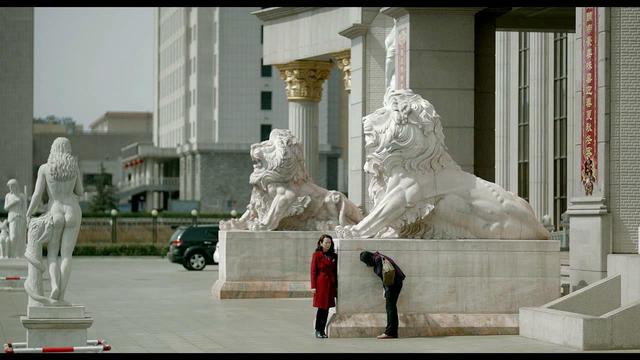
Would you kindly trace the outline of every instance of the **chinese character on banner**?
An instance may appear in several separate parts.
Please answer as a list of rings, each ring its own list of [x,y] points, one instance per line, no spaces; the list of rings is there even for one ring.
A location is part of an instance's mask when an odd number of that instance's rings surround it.
[[[598,111],[597,107],[598,87],[597,71],[598,61],[598,48],[597,7],[583,7],[582,58],[583,69],[582,78],[582,134],[581,171],[581,181],[587,196],[591,196],[597,179],[597,145],[598,141],[597,132],[597,117]]]

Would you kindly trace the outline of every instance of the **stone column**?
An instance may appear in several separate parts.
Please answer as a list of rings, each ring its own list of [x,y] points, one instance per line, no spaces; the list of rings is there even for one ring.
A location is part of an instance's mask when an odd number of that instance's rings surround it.
[[[453,159],[466,171],[475,173],[475,158],[476,107],[483,106],[491,113],[494,109],[494,103],[474,104],[476,95],[475,72],[477,59],[475,45],[476,13],[484,8],[434,8],[386,7],[380,11],[396,19],[396,62],[395,69],[396,88],[409,88],[432,103],[441,118],[445,137],[445,142]],[[484,145],[493,148],[493,130]],[[492,89],[480,89],[491,98]],[[482,124],[491,126],[495,120],[491,117],[490,124]],[[493,83],[493,77],[489,76],[487,81]],[[483,168],[492,167],[482,163]]]
[[[343,80],[344,92],[341,92],[340,101],[340,139],[341,155],[338,164],[339,169],[338,174],[338,190],[348,194],[349,152],[346,150],[350,148],[349,135],[349,105],[351,89],[351,50],[345,50],[334,55],[334,59],[338,67],[343,73]]]
[[[548,90],[547,76],[549,69],[548,58],[548,33],[530,33],[530,80],[530,84],[529,141],[529,201],[537,218],[541,219],[548,209],[549,175],[547,170],[548,158],[547,153],[548,149],[547,126],[549,121],[547,108]]]
[[[368,24],[355,24],[350,27],[340,32],[339,34],[352,40],[351,45],[349,63],[349,81],[348,140],[349,144],[348,149],[348,195],[350,200],[357,205],[362,207],[366,206],[367,194],[367,187],[365,174],[363,170],[365,155],[362,125],[362,119],[366,114],[366,75],[365,71],[366,63],[366,35],[369,29]]]
[[[186,170],[186,156],[182,153],[179,158],[179,199],[181,200],[185,200],[187,199],[186,194],[187,175]]]
[[[619,180],[623,170],[637,175],[636,158],[634,148],[621,147],[621,140],[626,136],[628,143],[637,146],[636,135],[631,131],[637,131],[637,117],[630,111],[626,121],[618,106],[638,106],[636,96],[630,96],[625,104],[614,101],[617,92],[634,93],[635,83],[631,82],[624,87],[620,86],[620,63],[635,64],[633,49],[628,49],[628,59],[621,59],[617,50],[621,49],[620,31],[625,31],[618,22],[627,9],[598,7],[596,13],[592,15],[592,47],[597,50],[592,66],[598,75],[590,93],[597,95],[597,174],[592,193],[587,193],[581,178],[583,174],[582,164],[583,138],[586,105],[583,92],[588,89],[587,78],[583,74],[587,70],[586,31],[585,19],[589,8],[576,8],[575,61],[576,66],[574,70],[575,86],[573,104],[575,113],[573,170],[576,174],[568,208],[570,219],[570,282],[572,292],[607,277],[607,255],[626,240],[629,246],[626,252],[634,252],[630,238],[634,235],[637,216],[636,198],[638,193],[636,183],[630,180],[627,186]],[[633,214],[630,221],[625,226],[623,217],[627,214]],[[633,125],[622,129],[619,125],[621,120]],[[632,154],[625,157],[626,166],[621,166],[621,154]],[[636,76],[637,72],[630,69],[630,77]],[[616,151],[610,152],[610,140],[613,147]],[[608,178],[610,174],[614,177],[612,184]],[[612,80],[617,83],[618,87],[612,85]],[[626,211],[621,209],[626,206],[630,208]],[[621,192],[623,186],[629,190]],[[612,109],[617,115],[612,116]]]
[[[510,126],[510,98],[509,94],[511,77],[510,79],[510,37],[508,32],[496,32],[496,68],[502,70],[495,73],[496,96],[495,97],[495,156],[495,183],[507,189],[510,189],[509,173],[511,156],[509,147],[510,141],[509,132]]]
[[[296,137],[303,143],[305,164],[312,179],[317,182],[319,173],[319,152],[318,147],[319,102],[321,98],[323,81],[328,79],[332,65],[330,62],[320,61],[308,61],[302,60],[280,65],[276,65],[280,72],[281,78],[286,84],[287,97],[289,101],[289,128]]]
[[[346,50],[341,52],[334,55],[334,58],[338,67],[344,74],[343,80],[344,84],[345,91],[349,94],[351,93],[351,50]]]

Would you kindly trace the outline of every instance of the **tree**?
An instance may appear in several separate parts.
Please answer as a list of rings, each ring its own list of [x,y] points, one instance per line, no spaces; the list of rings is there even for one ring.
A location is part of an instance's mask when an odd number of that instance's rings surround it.
[[[117,199],[115,194],[116,190],[114,186],[111,185],[111,174],[106,173],[102,162],[100,165],[100,174],[95,178],[96,194],[91,200],[90,205],[90,210],[93,212],[103,212],[108,211],[117,207]]]

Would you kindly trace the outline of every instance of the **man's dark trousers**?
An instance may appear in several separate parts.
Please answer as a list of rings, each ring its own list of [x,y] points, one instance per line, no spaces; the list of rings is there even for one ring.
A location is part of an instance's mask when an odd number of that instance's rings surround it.
[[[399,282],[389,287],[385,287],[385,292],[387,320],[387,326],[385,330],[385,334],[396,337],[398,336],[398,328],[399,324],[398,319],[397,304],[398,298],[402,288],[402,282]]]

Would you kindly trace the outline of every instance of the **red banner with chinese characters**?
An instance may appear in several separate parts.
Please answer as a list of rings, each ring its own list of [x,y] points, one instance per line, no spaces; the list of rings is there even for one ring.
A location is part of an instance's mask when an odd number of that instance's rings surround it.
[[[582,136],[581,169],[581,178],[585,191],[586,195],[592,195],[594,184],[596,182],[597,168],[597,95],[598,91],[597,80],[597,68],[598,64],[597,51],[598,47],[597,16],[597,7],[585,7],[582,12],[583,23],[582,42],[583,69],[582,80]]]

